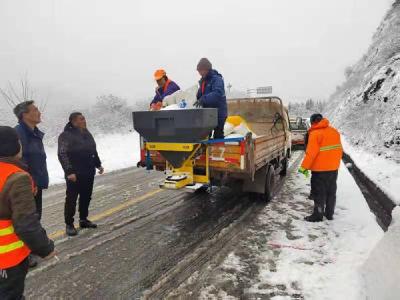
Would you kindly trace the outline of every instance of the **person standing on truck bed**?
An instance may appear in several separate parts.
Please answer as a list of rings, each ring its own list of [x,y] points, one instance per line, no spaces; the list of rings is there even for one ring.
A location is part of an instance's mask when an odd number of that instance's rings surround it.
[[[322,222],[324,214],[329,221],[333,219],[336,201],[337,179],[339,167],[343,152],[342,148],[340,135],[338,131],[329,124],[329,121],[320,114],[313,114],[310,119],[311,125],[305,157],[298,171],[309,177],[309,170],[312,170],[312,179],[311,181],[314,204],[314,212],[309,216],[304,219],[309,222]]]
[[[171,95],[177,91],[181,88],[173,81],[168,78],[166,74],[166,71],[162,69],[158,69],[160,70],[156,70],[154,74],[154,78],[157,83],[156,94],[153,99],[150,105],[150,110],[160,110],[162,107],[162,102],[165,97]]]
[[[218,124],[214,131],[214,139],[224,139],[224,126],[227,116],[227,102],[225,92],[224,80],[221,74],[214,70],[210,61],[206,58],[202,58],[199,62],[197,66],[197,70],[201,76],[201,80],[199,82],[199,89],[197,93],[197,100],[193,105],[197,107],[210,108],[218,108]]]
[[[27,171],[26,166],[21,160],[22,156],[21,144],[19,138],[15,129],[7,126],[0,126],[0,237],[0,299],[23,299],[24,285],[29,265],[28,257],[30,253],[41,256],[43,258],[51,258],[54,254],[54,243],[48,237],[40,222],[34,198],[34,183],[32,178]]]
[[[89,212],[89,206],[92,194],[96,167],[99,171],[99,174],[103,174],[104,170],[97,152],[95,140],[86,127],[86,118],[79,112],[74,112],[69,116],[69,121],[65,127],[64,132],[59,136],[58,143],[58,157],[64,171],[65,175],[67,189],[64,216],[65,216],[66,230],[67,235],[72,236],[79,234],[74,226],[74,217],[76,209],[76,202],[79,195],[79,204],[80,228],[95,228],[98,226],[87,219]]]

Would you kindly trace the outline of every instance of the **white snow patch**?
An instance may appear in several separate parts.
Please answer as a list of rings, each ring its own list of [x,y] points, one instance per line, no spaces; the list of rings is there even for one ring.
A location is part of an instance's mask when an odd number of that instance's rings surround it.
[[[124,168],[136,166],[136,164],[140,158],[140,148],[139,135],[135,132],[128,134],[118,134],[100,135],[94,136],[96,142],[99,155],[106,172],[113,171]],[[57,151],[57,147],[46,147],[47,159],[47,163],[50,180],[50,184],[55,184],[64,182],[64,173],[58,160]]]
[[[400,164],[390,160],[380,157],[373,153],[368,153],[361,149],[353,146],[342,137],[342,141],[345,152],[349,154],[359,168],[374,182],[398,205],[400,205],[400,168]]]
[[[363,268],[363,275],[365,279],[368,299],[375,300],[385,299],[386,300],[395,300],[399,299],[400,291],[400,258],[399,254],[400,244],[400,207],[396,207],[392,213],[393,221],[388,230],[372,252]]]
[[[384,234],[374,219],[361,192],[358,188],[347,169],[342,164],[339,174],[338,182],[337,205],[334,221],[311,224],[305,222],[301,219],[296,220],[292,219],[293,230],[290,233],[297,236],[294,240],[288,238],[287,233],[283,231],[275,232],[270,240],[273,244],[272,249],[279,248],[279,253],[273,268],[268,264],[264,263],[260,265],[259,281],[249,291],[256,293],[269,293],[276,291],[276,287],[284,286],[287,293],[295,294],[300,291],[306,299],[365,299],[365,289],[361,274],[360,268],[367,258],[371,250]],[[286,222],[282,218],[291,219],[290,215],[283,215],[278,212],[270,212],[259,219],[265,218],[265,225],[271,221],[271,214],[282,222]],[[304,183],[297,179],[297,184],[300,189],[306,190]],[[265,252],[265,261],[271,258],[271,250]],[[298,195],[294,195],[294,200],[305,201]]]
[[[227,269],[233,269],[237,271],[238,272],[242,272],[244,271],[244,267],[241,262],[240,257],[239,257],[232,252],[231,252],[225,259],[223,263],[222,268]]]
[[[211,286],[206,287],[203,289],[201,291],[198,299],[203,300],[218,300],[222,299],[231,300],[235,300],[238,298],[231,296],[229,296],[225,291],[217,290],[215,286],[211,285]]]

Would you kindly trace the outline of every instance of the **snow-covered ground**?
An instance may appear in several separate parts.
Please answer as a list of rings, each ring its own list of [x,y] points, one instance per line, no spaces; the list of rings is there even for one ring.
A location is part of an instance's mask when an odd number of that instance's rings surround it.
[[[309,192],[307,181],[300,174],[291,174],[282,190],[253,222],[246,231],[245,236],[220,265],[209,268],[210,274],[206,275],[206,282],[200,292],[200,299],[237,298],[237,288],[242,286],[242,297],[253,299],[338,299],[367,299],[366,291],[361,269],[373,248],[383,236],[383,232],[376,222],[361,192],[343,163],[339,173],[336,214],[334,220],[317,223],[307,223],[302,218],[311,212],[313,202],[305,198]]]
[[[375,153],[367,152],[361,148],[351,145],[346,139],[342,137],[342,141],[345,152],[349,154],[358,167],[374,182],[398,205],[400,205],[400,163],[396,163],[396,162],[377,155]]]
[[[378,300],[382,299],[387,300],[398,300],[400,293],[400,286],[399,282],[400,278],[400,257],[399,253],[400,245],[400,207],[396,207],[393,212],[393,220],[391,225],[385,235],[376,246],[363,268],[363,275],[365,279],[368,299],[373,300]]]
[[[139,160],[140,152],[139,135],[135,132],[127,134],[118,134],[96,135],[94,137],[96,141],[99,155],[106,172],[113,171],[124,168],[136,166],[136,164]],[[55,184],[64,182],[64,174],[57,156],[57,147],[46,147],[47,158],[47,162],[50,180],[50,184]]]

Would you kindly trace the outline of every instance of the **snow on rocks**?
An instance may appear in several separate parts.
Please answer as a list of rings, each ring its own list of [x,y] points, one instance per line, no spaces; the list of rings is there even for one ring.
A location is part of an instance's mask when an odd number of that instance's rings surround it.
[[[398,22],[400,14],[400,1],[395,1],[373,37],[371,45],[367,52],[356,64],[349,68],[349,72],[346,80],[331,97],[324,113],[328,115],[334,126],[346,134],[350,143],[364,147],[367,151],[379,154],[400,163],[400,56],[399,52],[400,46],[400,23]]]
[[[387,300],[395,300],[399,299],[400,291],[400,255],[400,208],[399,206],[394,209],[392,214],[393,220],[391,225],[386,233],[376,246],[363,267],[363,277],[365,278],[366,286],[366,292],[368,299],[374,300],[378,300],[382,299]]]

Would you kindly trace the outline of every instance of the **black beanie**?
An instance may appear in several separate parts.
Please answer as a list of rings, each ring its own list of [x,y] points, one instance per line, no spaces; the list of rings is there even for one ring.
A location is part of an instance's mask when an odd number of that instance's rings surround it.
[[[11,157],[17,155],[20,151],[21,147],[20,145],[19,138],[16,131],[12,128],[8,126],[0,126],[0,157]]]
[[[323,118],[323,116],[321,114],[317,113],[312,115],[311,114],[310,121],[311,124],[320,122]]]
[[[200,70],[206,70],[208,71],[212,69],[212,65],[210,61],[206,58],[201,58],[197,66],[197,67],[198,72]]]

